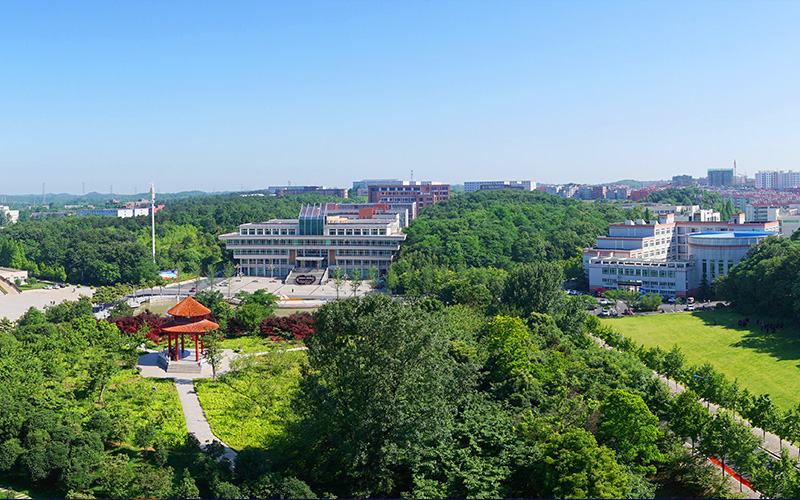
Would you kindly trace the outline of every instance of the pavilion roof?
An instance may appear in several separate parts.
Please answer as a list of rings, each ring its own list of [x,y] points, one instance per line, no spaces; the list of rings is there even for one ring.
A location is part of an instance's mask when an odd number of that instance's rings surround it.
[[[167,313],[173,316],[180,317],[197,317],[204,316],[211,313],[211,311],[191,297],[187,297],[175,306],[168,310]]]
[[[215,330],[219,328],[218,324],[206,319],[205,319],[191,323],[177,324],[173,322],[169,322],[161,327],[163,331],[174,333],[205,333],[208,329]]]

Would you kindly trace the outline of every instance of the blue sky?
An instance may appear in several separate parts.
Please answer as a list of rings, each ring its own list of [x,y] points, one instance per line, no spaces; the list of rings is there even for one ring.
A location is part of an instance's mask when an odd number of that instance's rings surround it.
[[[0,2],[0,194],[38,193],[44,181],[48,192],[103,192],[132,193],[154,181],[159,191],[256,189],[290,183],[348,187],[359,178],[409,178],[461,183],[466,180],[526,178],[545,183],[604,182],[623,178],[658,179],[680,174],[704,175],[707,168],[729,167],[734,162],[751,176],[760,169],[800,169],[800,84],[800,2],[672,1],[485,1],[102,2]]]

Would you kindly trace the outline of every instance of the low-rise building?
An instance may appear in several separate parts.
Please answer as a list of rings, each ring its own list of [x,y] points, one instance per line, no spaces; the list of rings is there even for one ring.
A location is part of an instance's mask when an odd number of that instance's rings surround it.
[[[399,185],[394,184],[390,185],[371,185],[368,189],[368,201],[371,203],[405,203],[416,202],[419,210],[449,198],[450,196],[450,185],[437,182],[427,181],[404,181],[404,183]]]
[[[383,214],[360,212],[358,217],[329,214],[327,205],[302,206],[298,219],[273,219],[269,221],[241,224],[238,232],[218,236],[233,253],[241,274],[247,276],[263,276],[285,278],[294,270],[316,276],[318,281],[324,282],[327,278],[329,268],[340,267],[348,273],[357,268],[365,276],[373,266],[382,274],[387,271],[401,243],[406,237],[402,230],[399,214]]]
[[[11,210],[9,206],[0,205],[0,211],[4,215],[6,223],[14,223],[18,222],[19,218],[19,210]],[[4,224],[0,223],[0,227]]]
[[[464,181],[464,192],[467,193],[484,190],[510,189],[530,191],[537,188],[536,183],[530,180],[517,180],[513,181],[508,180],[504,181]]]
[[[696,293],[704,276],[710,284],[717,278],[724,275],[743,258],[749,249],[769,236],[778,235],[779,225],[778,221],[764,222],[744,222],[744,214],[735,214],[729,222],[690,220],[677,221],[675,214],[664,214],[654,221],[631,220],[609,225],[609,235],[598,237],[596,247],[584,249],[583,254],[584,269],[589,280],[590,291],[595,292],[602,289],[631,289],[668,296],[684,297]]]

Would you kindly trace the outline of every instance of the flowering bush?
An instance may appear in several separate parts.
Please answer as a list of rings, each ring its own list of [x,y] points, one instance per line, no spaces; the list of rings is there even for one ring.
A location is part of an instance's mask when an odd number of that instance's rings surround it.
[[[160,345],[161,337],[163,333],[161,326],[168,321],[168,318],[151,314],[144,313],[139,315],[131,316],[118,317],[109,321],[117,326],[120,331],[130,334],[136,334],[142,331],[143,329],[148,330],[145,334],[146,338]],[[147,326],[145,329],[145,323]]]
[[[297,339],[301,340],[314,333],[314,323],[312,315],[308,313],[301,313],[283,317],[271,317],[262,321],[259,330],[261,335],[268,337],[272,340],[284,340]]]

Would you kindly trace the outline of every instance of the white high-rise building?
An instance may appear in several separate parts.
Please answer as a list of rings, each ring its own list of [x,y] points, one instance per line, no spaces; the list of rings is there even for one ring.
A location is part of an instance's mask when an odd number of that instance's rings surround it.
[[[759,189],[781,189],[789,187],[800,187],[800,171],[758,171],[755,175],[755,187]]]

